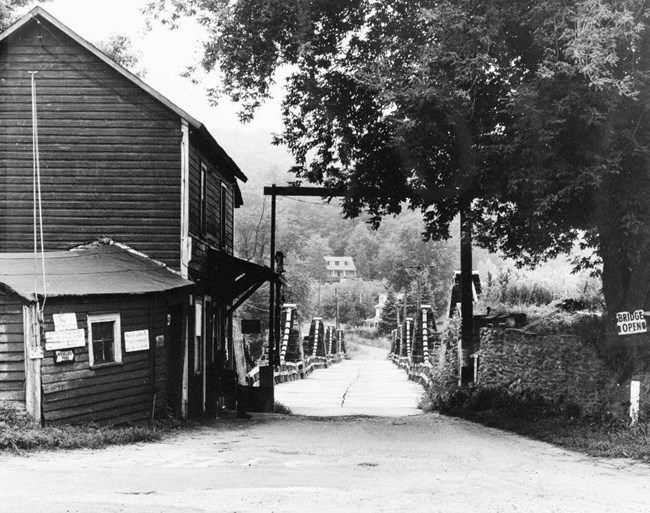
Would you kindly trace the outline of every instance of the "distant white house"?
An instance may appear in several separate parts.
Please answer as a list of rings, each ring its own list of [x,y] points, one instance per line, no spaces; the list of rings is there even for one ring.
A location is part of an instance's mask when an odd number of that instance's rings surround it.
[[[324,256],[326,264],[327,277],[333,281],[337,280],[342,281],[352,278],[356,278],[357,274],[357,270],[352,257]]]
[[[368,327],[369,326],[377,327],[381,320],[382,312],[387,300],[388,294],[383,292],[383,294],[379,294],[378,303],[374,306],[375,310],[375,316],[372,318],[366,320],[365,323]],[[396,297],[399,302],[403,302],[404,293],[396,293]]]

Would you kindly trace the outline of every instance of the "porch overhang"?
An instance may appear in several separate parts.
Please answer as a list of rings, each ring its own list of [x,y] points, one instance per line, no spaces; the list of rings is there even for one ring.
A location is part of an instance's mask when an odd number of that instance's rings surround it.
[[[214,271],[213,282],[218,281],[218,285],[214,285],[216,297],[219,301],[228,305],[226,311],[227,315],[231,314],[249,298],[259,287],[268,282],[286,284],[286,280],[279,274],[273,271],[268,267],[260,265],[235,257],[224,252],[211,250],[209,256],[210,267]]]

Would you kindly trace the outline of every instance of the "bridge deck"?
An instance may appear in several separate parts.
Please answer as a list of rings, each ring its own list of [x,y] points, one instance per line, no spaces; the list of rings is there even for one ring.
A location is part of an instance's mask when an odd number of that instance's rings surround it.
[[[312,416],[332,416],[355,415],[398,416],[417,415],[423,412],[416,408],[424,389],[419,385],[408,380],[406,373],[386,359],[387,351],[362,345],[361,351],[350,360],[346,360],[327,369],[317,369],[306,379],[285,383],[277,386],[275,392],[276,400],[291,409],[294,414]]]

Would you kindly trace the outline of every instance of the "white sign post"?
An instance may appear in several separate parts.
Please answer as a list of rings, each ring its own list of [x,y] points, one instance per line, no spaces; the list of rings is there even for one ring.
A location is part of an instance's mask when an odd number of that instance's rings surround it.
[[[627,335],[647,332],[647,324],[645,319],[643,310],[637,310],[633,312],[618,312],[616,316],[618,331],[618,335]]]
[[[640,381],[632,380],[630,384],[630,413],[631,424],[633,425],[637,423],[639,418],[640,390]]]

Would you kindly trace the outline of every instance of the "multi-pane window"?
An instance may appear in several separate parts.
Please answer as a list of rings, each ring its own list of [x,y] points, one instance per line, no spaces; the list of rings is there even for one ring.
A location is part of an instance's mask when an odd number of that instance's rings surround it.
[[[122,359],[121,350],[121,335],[120,318],[119,314],[106,314],[104,315],[88,315],[88,336],[89,362],[90,366],[94,366],[106,364],[120,363]]]

